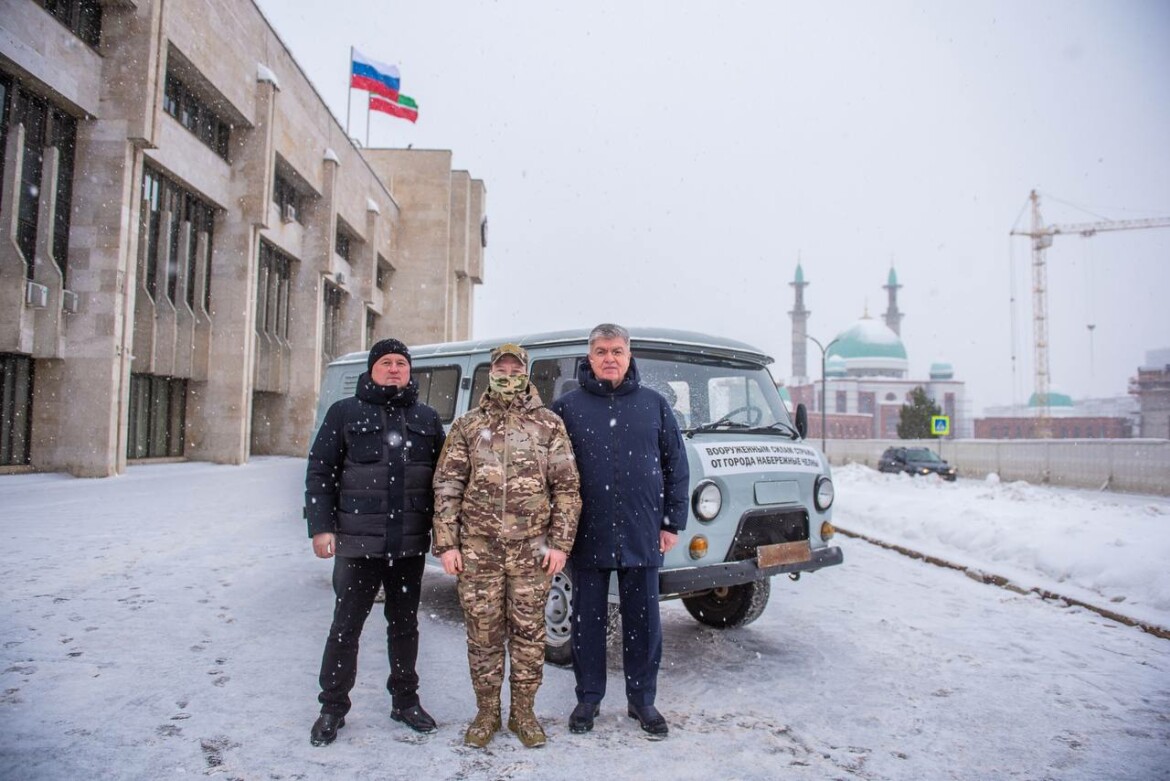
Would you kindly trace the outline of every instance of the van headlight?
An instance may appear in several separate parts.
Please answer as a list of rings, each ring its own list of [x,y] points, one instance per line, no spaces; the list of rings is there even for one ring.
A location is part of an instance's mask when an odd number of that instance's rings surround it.
[[[814,491],[814,504],[818,510],[824,512],[830,508],[834,500],[835,492],[832,482],[827,476],[819,476],[815,482]]]
[[[692,495],[692,508],[695,515],[699,520],[709,521],[716,517],[721,510],[722,500],[722,495],[718,485],[708,480],[697,485]]]

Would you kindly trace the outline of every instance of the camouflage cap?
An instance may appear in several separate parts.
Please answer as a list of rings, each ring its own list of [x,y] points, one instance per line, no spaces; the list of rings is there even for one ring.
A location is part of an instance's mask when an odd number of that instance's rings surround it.
[[[528,363],[528,354],[525,349],[514,343],[506,343],[499,346],[492,351],[490,357],[490,363],[493,364],[506,355],[510,355],[518,359],[527,369]]]

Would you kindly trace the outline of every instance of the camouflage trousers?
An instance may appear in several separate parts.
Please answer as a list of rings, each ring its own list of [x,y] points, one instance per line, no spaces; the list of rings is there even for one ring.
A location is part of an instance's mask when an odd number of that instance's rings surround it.
[[[551,578],[541,567],[542,555],[538,540],[503,540],[480,536],[465,537],[461,542],[464,569],[458,579],[458,593],[465,617],[469,665],[473,687],[477,694],[498,694],[502,685],[506,644],[511,661],[510,680],[513,692],[521,691],[534,695],[542,680],[545,649],[545,606]]]

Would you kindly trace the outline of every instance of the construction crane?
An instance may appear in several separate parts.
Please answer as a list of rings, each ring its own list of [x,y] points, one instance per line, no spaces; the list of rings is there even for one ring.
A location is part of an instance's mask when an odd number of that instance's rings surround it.
[[[1040,211],[1039,193],[1033,189],[1029,197],[1031,204],[1031,230],[1011,230],[1010,235],[1029,236],[1032,240],[1032,275],[1034,372],[1035,378],[1035,400],[1038,406],[1037,437],[1051,436],[1050,417],[1050,387],[1047,310],[1047,276],[1045,250],[1052,245],[1054,236],[1075,234],[1087,238],[1101,232],[1166,227],[1170,227],[1170,217],[1126,220],[1106,220],[1094,222],[1044,225]]]

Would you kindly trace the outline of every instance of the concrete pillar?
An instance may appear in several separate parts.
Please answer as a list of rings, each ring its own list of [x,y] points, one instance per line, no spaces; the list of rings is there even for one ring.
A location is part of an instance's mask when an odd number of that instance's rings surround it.
[[[140,209],[141,146],[152,143],[159,80],[158,65],[160,3],[110,6],[103,7],[101,105],[103,116],[78,121],[69,245],[69,286],[78,296],[78,312],[67,316],[63,359],[37,362],[33,464],[38,469],[64,471],[87,478],[118,474],[125,470],[128,391],[133,340],[134,289],[137,281],[138,230]]]
[[[174,352],[174,376],[190,378],[193,362],[195,316],[188,300],[191,282],[190,273],[194,260],[191,256],[190,242],[193,225],[188,221],[182,221],[179,233],[179,245],[176,269],[177,279],[174,306],[176,318]]]
[[[27,354],[33,353],[33,313],[25,307],[27,264],[17,242],[18,211],[21,179],[23,171],[23,154],[25,131],[23,124],[9,126],[6,146],[2,198],[0,205],[0,351]]]
[[[64,351],[64,324],[61,306],[64,286],[64,274],[53,256],[53,247],[60,152],[56,147],[44,149],[38,208],[38,224],[33,279],[48,290],[48,301],[45,307],[34,310],[34,357],[41,359],[62,358]]]
[[[180,218],[179,214],[164,209],[161,215],[158,243],[157,264],[154,270],[155,274],[154,322],[155,334],[151,373],[162,376],[175,376],[175,358],[177,338],[177,316],[176,303],[170,299],[170,276],[176,273],[175,266],[177,259],[173,257],[170,236]],[[142,352],[140,347],[135,353]]]

